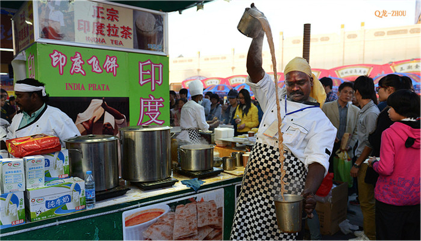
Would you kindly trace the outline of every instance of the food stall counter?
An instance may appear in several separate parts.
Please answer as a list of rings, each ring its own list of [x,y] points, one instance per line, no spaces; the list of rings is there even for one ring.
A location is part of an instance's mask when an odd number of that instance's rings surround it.
[[[219,175],[212,177],[201,179],[205,181],[197,192],[180,182],[191,178],[174,173],[172,177],[178,180],[172,187],[160,188],[153,190],[142,190],[135,186],[129,185],[130,189],[125,195],[96,202],[94,209],[81,211],[67,215],[34,222],[30,222],[1,230],[0,237],[3,240],[60,240],[64,239],[81,240],[96,240],[100,239],[117,240],[123,240],[125,231],[124,227],[123,214],[133,210],[153,205],[174,202],[181,199],[190,200],[196,195],[211,196],[218,192],[224,209],[223,220],[223,239],[229,239],[235,207],[236,198],[238,194],[242,179],[242,175],[238,173],[229,174],[222,171]]]

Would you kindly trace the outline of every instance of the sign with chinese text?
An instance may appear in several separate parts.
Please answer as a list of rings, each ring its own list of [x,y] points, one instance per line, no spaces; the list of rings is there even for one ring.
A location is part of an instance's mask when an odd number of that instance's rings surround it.
[[[34,32],[33,23],[34,25],[33,16],[33,5],[32,1],[26,1],[22,6],[19,11],[15,14],[13,18],[14,24],[14,39],[15,43],[16,53],[18,53],[34,42]]]
[[[421,71],[420,64],[421,66],[420,59],[414,59],[412,60],[407,60],[403,61],[395,62],[391,64],[391,68],[392,68],[394,72],[405,73],[413,73],[420,74]]]
[[[129,86],[130,106],[138,106],[138,108],[131,109],[131,115],[139,118],[132,123],[139,125],[149,125],[153,124],[158,125],[169,125],[169,82],[169,58],[152,55],[128,53],[128,63],[127,70],[137,70],[135,71],[129,71],[129,78],[130,79]]]
[[[227,76],[227,80],[229,84],[229,85],[234,87],[243,83],[247,83],[246,82],[247,75],[236,75],[228,77]]]
[[[75,1],[75,16],[74,20],[75,36],[75,41],[82,43],[93,43],[98,45],[117,46],[128,48],[133,48],[133,27],[132,29],[133,14],[132,10],[116,6],[88,1]]]
[[[129,103],[130,121],[131,125],[144,124],[169,125],[169,96],[168,57],[153,55],[77,47],[36,43],[26,50],[28,76],[34,76],[46,85],[46,91],[53,97],[85,97],[85,99],[111,99],[118,104],[117,98],[126,98]],[[73,119],[77,119],[78,113],[68,115]],[[126,117],[127,114],[121,111]],[[84,113],[84,109],[79,112]]]
[[[200,81],[203,83],[204,88],[211,87],[209,86],[223,84],[227,84],[226,79],[224,78],[217,77],[213,77],[211,78],[207,78]]]
[[[340,78],[348,78],[349,81],[350,79],[351,78],[355,78],[354,79],[362,75],[370,75],[371,71],[372,71],[373,67],[369,65],[356,65],[352,66],[346,66],[339,68],[335,70],[336,75]]]
[[[90,45],[105,46],[115,48],[121,48],[125,51],[133,49],[145,50],[164,53],[166,50],[164,44],[166,35],[164,26],[166,20],[167,14],[145,9],[144,11],[131,9],[129,6],[125,7],[114,5],[110,3],[87,1],[53,1],[39,0],[36,5],[38,10],[39,22],[39,37],[43,40],[36,41],[48,42],[52,40],[66,41],[68,45],[72,45],[72,42]]]

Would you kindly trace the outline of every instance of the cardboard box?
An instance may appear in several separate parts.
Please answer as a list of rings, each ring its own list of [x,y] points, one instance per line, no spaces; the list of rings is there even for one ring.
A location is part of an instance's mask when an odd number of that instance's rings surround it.
[[[62,150],[57,152],[45,155],[43,155],[45,160],[45,177],[52,178],[68,178],[70,177],[69,158],[68,150],[66,149],[62,149]]]
[[[341,183],[335,187],[332,191],[332,197],[331,202],[327,202],[323,203],[321,202],[317,202],[316,209],[319,218],[320,224],[320,230],[322,235],[332,235],[336,233],[336,232],[340,230],[339,225],[342,221],[346,219],[347,213],[348,192],[348,188],[347,183]]]
[[[50,186],[35,188],[27,188],[26,195],[27,217],[29,221],[36,221],[65,215],[85,209],[86,205],[85,194],[85,181],[79,178],[75,177],[74,178],[62,179],[59,181],[63,183]]]
[[[25,211],[24,196],[24,192],[15,192],[13,193],[6,193],[0,195],[0,229],[2,229],[25,223]]]
[[[45,180],[44,171],[45,166],[44,161],[44,157],[40,155],[35,155],[37,156],[28,156],[23,158],[25,166],[25,172],[26,188],[30,188],[43,187],[44,185]]]
[[[11,158],[1,159],[1,184],[0,182],[1,193],[17,192],[21,191],[25,191],[25,177],[24,164],[23,159]]]

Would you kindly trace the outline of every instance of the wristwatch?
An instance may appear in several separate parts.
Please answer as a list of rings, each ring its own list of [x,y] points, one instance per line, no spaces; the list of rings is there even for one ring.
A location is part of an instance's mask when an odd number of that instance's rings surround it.
[[[359,167],[361,166],[356,163],[354,163],[353,166],[357,168],[361,168]]]

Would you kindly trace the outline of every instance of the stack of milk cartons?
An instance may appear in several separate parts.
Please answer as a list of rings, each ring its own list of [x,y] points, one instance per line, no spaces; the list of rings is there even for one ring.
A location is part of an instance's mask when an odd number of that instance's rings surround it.
[[[67,148],[54,153],[41,155],[36,157],[43,160],[42,163],[43,165],[42,174],[45,179],[45,183],[41,186],[27,187],[26,195],[27,215],[29,221],[36,221],[64,215],[85,209],[85,181],[76,177],[69,177],[69,157]]]
[[[1,158],[0,161],[0,229],[2,229],[21,224],[25,223],[25,204],[24,200],[25,182],[25,177],[24,160],[17,158]],[[2,152],[2,157],[7,157],[6,153]]]
[[[28,188],[26,192],[27,216],[29,221],[36,221],[65,215],[82,210],[86,209],[85,188],[85,181],[77,177],[70,177],[72,178],[61,179],[57,179],[47,183],[45,187],[32,188]]]
[[[58,179],[69,178],[70,171],[69,164],[69,156],[68,149],[63,149],[60,151],[43,155],[45,162],[45,174],[46,182],[49,182],[53,180]]]

